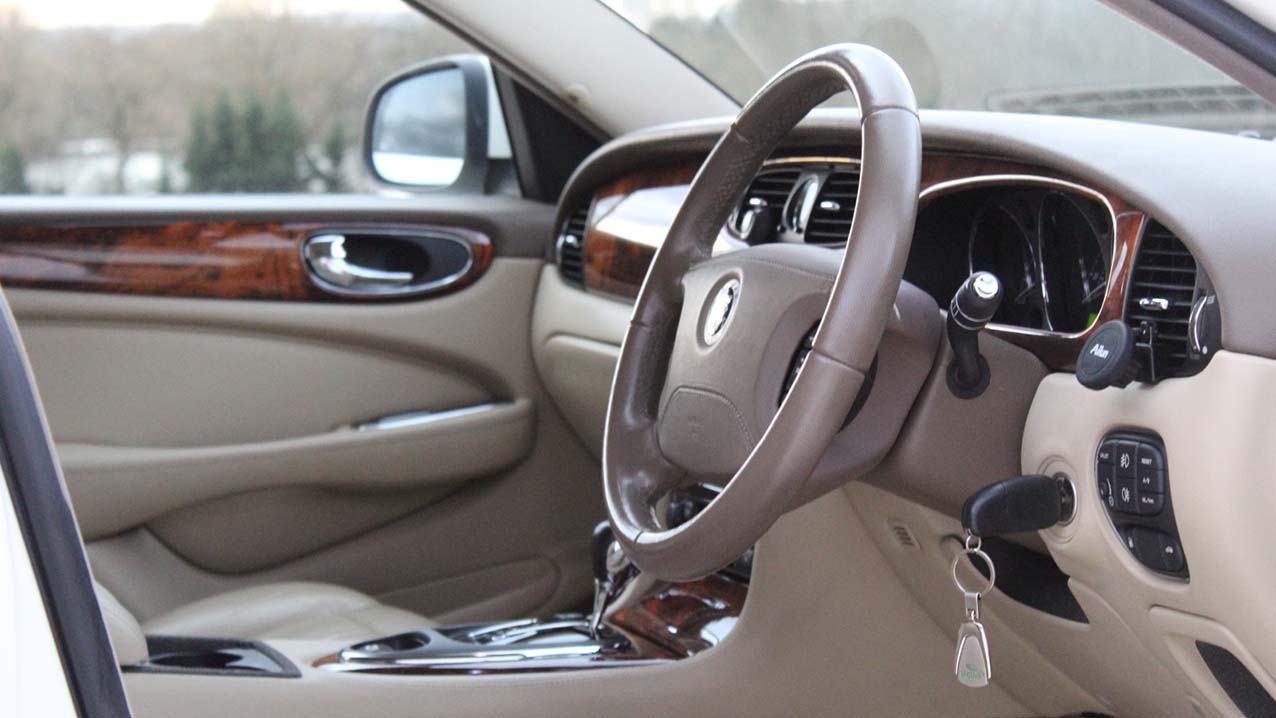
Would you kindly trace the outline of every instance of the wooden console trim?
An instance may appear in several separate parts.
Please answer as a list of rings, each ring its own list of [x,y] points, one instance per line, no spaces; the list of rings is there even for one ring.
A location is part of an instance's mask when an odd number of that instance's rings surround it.
[[[0,286],[9,287],[172,297],[317,302],[409,301],[456,291],[475,282],[493,261],[491,240],[477,232],[397,225],[359,224],[360,228],[428,233],[447,232],[467,241],[474,256],[470,268],[456,280],[427,292],[392,298],[338,296],[312,281],[302,258],[302,243],[325,226],[317,223],[245,222],[231,220],[142,224],[40,224],[0,227]]]
[[[639,170],[619,177],[598,189],[592,207],[584,240],[584,286],[588,290],[628,299],[635,299],[655,251],[655,244],[603,231],[598,225],[608,218],[610,224],[625,226],[615,219],[630,219],[648,226],[663,220],[666,227],[672,220],[699,165],[687,163]],[[1087,331],[1071,335],[991,325],[988,330],[996,336],[1033,352],[1052,370],[1073,370],[1077,355],[1091,332],[1106,321],[1123,318],[1135,249],[1148,221],[1146,214],[1110,192],[1096,188],[1112,208],[1116,222],[1114,250],[1107,295],[1094,325]],[[1041,166],[974,155],[928,153],[924,156],[919,193],[953,181],[996,176],[1029,176],[1062,181],[1089,187],[1086,183]],[[617,217],[629,210],[627,206],[640,207],[642,216]],[[920,206],[945,193],[943,189],[928,193]]]
[[[716,645],[717,637],[706,636],[706,629],[738,618],[742,613],[749,585],[721,575],[716,574],[694,582],[657,584],[639,603],[619,609],[609,619],[610,624],[649,645],[650,657],[656,657],[661,652],[672,659],[688,657]]]

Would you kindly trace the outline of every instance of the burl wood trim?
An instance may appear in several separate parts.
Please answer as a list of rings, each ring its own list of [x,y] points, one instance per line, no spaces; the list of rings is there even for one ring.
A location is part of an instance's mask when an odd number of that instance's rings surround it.
[[[1116,195],[1052,170],[1031,164],[971,155],[929,153],[924,156],[919,191],[923,192],[939,184],[958,180],[998,175],[1025,175],[1069,182],[1091,188],[1106,198],[1116,218],[1114,248],[1108,292],[1094,325],[1088,331],[1069,335],[991,325],[987,330],[1002,339],[1032,351],[1052,370],[1072,370],[1082,346],[1092,331],[1105,322],[1123,317],[1135,250],[1147,221],[1145,214]],[[617,202],[644,189],[687,186],[699,167],[694,163],[641,170],[622,176],[598,189],[585,237],[584,256],[586,289],[629,299],[635,298],[654,254],[654,247],[601,231],[597,227],[599,207],[615,207]],[[676,192],[667,196],[669,221],[677,211]],[[922,206],[945,193],[942,188],[923,199]]]
[[[599,229],[598,222],[614,203],[646,189],[688,186],[698,169],[699,164],[677,164],[644,170],[624,175],[600,187],[596,194],[585,235],[584,250],[584,284],[587,289],[630,299],[635,299],[655,252],[655,247],[610,234]],[[666,211],[670,222],[682,200],[678,198],[676,202],[669,196],[670,203]]]
[[[611,625],[665,653],[667,658],[685,658],[712,647],[714,643],[701,637],[704,628],[715,622],[741,616],[747,595],[749,585],[716,574],[697,581],[659,584],[635,605],[619,609],[608,619]]]
[[[323,229],[321,224],[221,221],[126,225],[57,224],[0,227],[0,286],[170,297],[322,302],[408,301],[455,291],[475,282],[490,266],[493,250],[487,237],[475,232],[432,227],[384,226],[407,234],[447,232],[469,243],[474,260],[465,274],[444,286],[426,292],[398,297],[339,297],[312,281],[303,261],[301,247],[306,238]],[[376,225],[360,225],[359,229],[378,229]]]

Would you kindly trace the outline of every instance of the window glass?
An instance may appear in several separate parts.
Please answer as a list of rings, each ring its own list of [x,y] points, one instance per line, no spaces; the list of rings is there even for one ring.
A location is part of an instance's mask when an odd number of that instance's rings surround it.
[[[1276,137],[1276,108],[1203,61],[1096,0],[601,0],[742,103],[778,70],[810,50],[840,42],[863,42],[884,50],[900,63],[912,83],[921,107],[1101,117],[1268,137]],[[848,95],[839,95],[832,104],[853,104]]]
[[[437,56],[474,51],[441,26],[398,0],[0,0],[0,193],[83,194],[147,194],[197,192],[368,192],[377,187],[364,168],[360,151],[366,102],[377,84],[400,69]]]

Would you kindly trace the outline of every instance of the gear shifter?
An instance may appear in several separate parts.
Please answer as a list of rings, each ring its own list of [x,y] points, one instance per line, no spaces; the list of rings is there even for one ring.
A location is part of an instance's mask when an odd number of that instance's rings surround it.
[[[593,608],[589,624],[589,630],[591,638],[598,639],[602,618],[608,606],[620,593],[637,572],[635,568],[616,541],[609,521],[604,520],[594,528],[590,546],[594,581],[594,595]]]
[[[951,391],[961,399],[972,399],[980,395],[987,388],[990,378],[990,371],[986,361],[979,353],[978,335],[996,313],[1002,299],[1002,287],[996,276],[989,272],[980,271],[973,274],[959,287],[950,304],[947,323],[947,334],[953,353],[953,359],[948,369],[948,384]]]

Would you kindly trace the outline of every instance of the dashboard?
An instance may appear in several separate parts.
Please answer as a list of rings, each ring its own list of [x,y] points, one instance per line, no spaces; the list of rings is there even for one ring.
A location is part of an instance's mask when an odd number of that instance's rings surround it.
[[[1060,171],[1016,160],[960,153],[925,153],[915,234],[904,278],[928,293],[944,308],[970,272],[991,271],[1004,283],[1005,298],[988,331],[1033,352],[1052,370],[1071,370],[1089,332],[1106,321],[1126,318],[1138,335],[1147,358],[1144,380],[1197,373],[1209,359],[1209,345],[1199,337],[1218,333],[1216,327],[1191,327],[1192,321],[1217,321],[1217,316],[1199,310],[1215,301],[1208,278],[1182,243],[1147,214],[1117,194],[1083,183]],[[556,244],[562,277],[583,289],[626,300],[636,296],[648,265],[674,217],[700,162],[696,160],[655,162],[621,172],[600,183],[568,209]],[[844,154],[809,152],[777,155],[759,170],[717,238],[715,253],[771,242],[816,244],[837,251],[844,247],[853,217],[859,178],[859,160]],[[1146,234],[1150,246],[1136,264],[1136,252]]]
[[[1227,674],[1267,682],[1274,655],[1264,638],[1276,631],[1268,593],[1252,587],[1276,585],[1276,571],[1251,548],[1271,543],[1271,404],[1276,398],[1276,283],[1270,282],[1272,207],[1261,182],[1276,161],[1276,145],[1220,135],[1096,120],[924,111],[919,206],[904,278],[944,307],[971,270],[993,271],[1008,289],[1000,311],[980,339],[994,376],[990,390],[973,401],[954,396],[941,379],[947,345],[936,335],[934,362],[889,453],[844,489],[883,555],[931,616],[942,622],[952,609],[950,573],[958,507],[975,489],[1014,474],[1065,475],[1074,483],[1078,509],[1073,521],[1017,541],[996,559],[1005,579],[988,599],[998,635],[1015,634],[1034,650],[1001,661],[1007,685],[1042,686],[1041,676],[1056,670],[1103,700],[1101,712],[1116,715],[1235,715],[1229,685],[1215,670],[1220,655],[1238,669]],[[545,268],[536,336],[547,385],[575,428],[599,451],[607,391],[630,306],[702,160],[730,119],[653,130],[617,139],[589,159],[566,186],[556,217],[555,267]],[[842,252],[858,192],[857,116],[832,112],[800,124],[755,175],[717,236],[715,252],[732,252],[755,244],[800,242]],[[1132,328],[1144,366],[1131,386],[1091,392],[1069,373],[1096,327],[1118,320]],[[901,362],[883,360],[866,404],[899,394]],[[860,447],[883,423],[851,421],[839,436]]]

